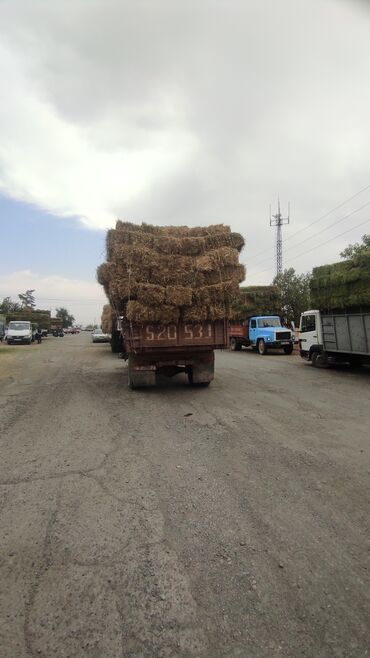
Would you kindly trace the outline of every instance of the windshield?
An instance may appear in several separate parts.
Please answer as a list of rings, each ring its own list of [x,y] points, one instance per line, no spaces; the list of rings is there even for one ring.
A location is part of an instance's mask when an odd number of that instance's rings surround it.
[[[94,334],[101,334],[103,333],[101,329],[95,329],[94,332]]]
[[[28,322],[19,322],[11,321],[9,324],[9,330],[17,330],[15,331],[22,330],[28,330],[30,327],[30,323]]]
[[[272,318],[265,317],[267,318],[262,318],[258,320],[258,328],[275,327],[280,327],[281,323],[280,318],[276,317],[270,317]]]
[[[302,315],[301,318],[301,326],[300,331],[302,332],[306,332],[315,331],[316,327],[316,316],[312,314],[308,315]]]

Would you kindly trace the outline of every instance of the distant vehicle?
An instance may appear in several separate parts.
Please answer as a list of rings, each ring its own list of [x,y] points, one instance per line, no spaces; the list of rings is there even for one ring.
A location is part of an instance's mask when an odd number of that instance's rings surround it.
[[[102,342],[110,342],[111,338],[110,334],[105,333],[99,328],[93,330],[92,335],[92,341],[93,343]]]
[[[232,351],[238,351],[242,349],[242,346],[251,347],[257,350],[260,355],[265,355],[269,349],[273,348],[277,349],[281,349],[287,354],[292,354],[294,343],[294,337],[291,330],[283,326],[279,316],[267,316],[254,316],[243,322],[231,322],[229,326],[229,343]]]
[[[8,326],[7,335],[7,341],[8,345],[15,343],[21,344],[22,343],[31,344],[33,340],[33,332],[32,323],[29,321],[11,321]]]

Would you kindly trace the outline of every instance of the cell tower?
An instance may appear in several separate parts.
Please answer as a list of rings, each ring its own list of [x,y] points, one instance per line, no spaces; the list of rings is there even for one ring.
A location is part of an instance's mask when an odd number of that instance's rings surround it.
[[[270,208],[270,226],[276,227],[276,275],[282,274],[283,268],[283,253],[282,230],[282,226],[290,223],[290,204],[288,204],[288,216],[284,218],[281,213],[280,208],[280,201],[278,198],[278,210],[275,215],[271,215],[271,205]]]

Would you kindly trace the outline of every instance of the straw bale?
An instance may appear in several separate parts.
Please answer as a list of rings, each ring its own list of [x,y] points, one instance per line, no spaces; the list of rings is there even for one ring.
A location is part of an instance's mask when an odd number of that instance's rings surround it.
[[[343,310],[351,308],[352,310],[356,307],[362,308],[370,305],[370,254],[365,253],[352,259],[340,262],[314,268],[312,278],[310,283],[311,293],[311,301],[313,306],[326,310]]]
[[[191,305],[193,296],[193,289],[189,286],[184,286],[177,285],[173,286],[166,286],[166,303],[177,306],[187,306]]]
[[[229,316],[229,310],[227,302],[224,304],[220,303],[218,304],[209,304],[207,311],[207,319],[213,321],[217,320],[221,320]]]
[[[238,284],[245,279],[245,267],[238,262],[238,254],[244,245],[243,236],[231,232],[230,227],[221,224],[195,228],[171,226],[163,227],[144,224],[135,224],[118,220],[115,229],[108,231],[106,240],[108,262],[98,268],[98,278],[112,303],[133,322],[172,322],[179,318],[180,310],[186,321],[198,321],[223,317],[230,312],[230,304],[238,293]]]
[[[164,303],[166,294],[166,290],[163,286],[152,284],[138,284],[137,289],[137,295],[136,295],[138,302],[144,305],[155,306],[160,305]]]
[[[182,310],[181,317],[184,322],[202,322],[208,320],[208,311],[207,307],[199,304],[193,304],[192,306],[186,307]]]
[[[198,270],[206,272],[211,271],[228,266],[232,266],[236,267],[238,264],[238,254],[236,250],[230,247],[219,247],[221,248],[212,250],[204,255],[197,258],[196,263],[196,267]]]
[[[205,305],[223,303],[227,300],[235,299],[238,295],[239,289],[238,281],[229,280],[219,283],[203,287],[194,292],[194,299],[199,303]]]
[[[180,313],[178,307],[163,304],[159,307],[153,307],[142,304],[138,301],[132,300],[127,303],[126,312],[127,319],[132,322],[140,324],[144,324],[149,322],[165,324],[176,322],[178,322]]]
[[[103,309],[101,317],[101,327],[103,332],[106,333],[112,333],[113,323],[113,310],[110,304],[103,305]]]
[[[240,251],[244,245],[244,240],[239,233],[231,233],[230,228],[220,225],[190,229],[186,227],[156,227],[143,224],[138,226],[128,222],[117,221],[116,230],[109,230],[107,237],[107,251],[108,259],[114,258],[122,245],[134,247],[145,247],[152,249],[161,254],[170,254],[195,256],[200,255],[211,249],[226,246],[232,247]]]
[[[281,313],[281,300],[278,288],[275,286],[249,286],[240,288],[238,293],[233,300],[231,306],[230,313],[231,319],[237,319],[244,320],[249,317],[255,315],[267,314],[278,315]]]
[[[111,271],[112,267],[110,263],[106,262],[105,262],[98,266],[97,271],[97,278],[98,282],[102,285],[104,285],[108,284],[111,277]]]

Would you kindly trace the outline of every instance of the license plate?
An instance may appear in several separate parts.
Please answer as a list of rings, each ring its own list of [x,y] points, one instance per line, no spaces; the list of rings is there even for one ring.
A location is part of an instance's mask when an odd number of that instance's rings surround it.
[[[281,345],[289,345],[289,341],[283,341],[282,340]]]

